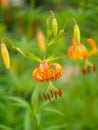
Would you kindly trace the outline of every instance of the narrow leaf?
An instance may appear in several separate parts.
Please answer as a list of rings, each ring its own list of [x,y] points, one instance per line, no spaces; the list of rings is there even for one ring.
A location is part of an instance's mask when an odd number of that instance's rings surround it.
[[[45,111],[52,112],[58,114],[62,116],[64,116],[63,113],[62,113],[59,111],[55,109],[51,108],[46,108],[42,110]]]
[[[36,114],[38,107],[38,102],[39,90],[39,86],[36,86],[36,87],[33,92],[32,94],[31,101],[32,106],[34,114],[36,115]]]
[[[41,115],[42,114],[38,113],[37,112],[36,117],[38,125],[39,127],[40,125],[40,123]]]
[[[62,125],[50,126],[52,127],[45,128],[42,130],[60,130],[61,128],[66,128],[68,126],[66,124],[62,124]],[[66,129],[64,129],[64,130],[65,130]]]
[[[47,63],[48,62],[56,60],[59,60],[64,58],[68,55],[62,55],[64,56],[55,57],[51,57],[46,59]]]
[[[14,130],[4,125],[0,124],[0,129],[7,130]]]
[[[31,130],[31,123],[30,114],[27,110],[25,113],[24,122],[24,130]]]
[[[18,103],[22,106],[28,109],[30,109],[30,107],[28,103],[24,100],[17,97],[9,96],[4,97],[10,100],[14,101]]]
[[[32,52],[27,51],[26,53],[29,59],[32,60],[39,62],[43,61],[38,57],[31,53]]]

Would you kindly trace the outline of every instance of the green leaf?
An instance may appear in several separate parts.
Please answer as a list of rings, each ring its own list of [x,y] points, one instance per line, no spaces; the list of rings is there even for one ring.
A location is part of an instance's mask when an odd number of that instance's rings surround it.
[[[48,57],[45,61],[47,61],[47,62],[51,60],[51,59],[55,57],[55,55],[52,55]]]
[[[63,124],[61,125],[52,126],[50,127],[42,129],[45,130],[60,130],[61,128],[65,128],[64,129],[65,130],[65,129],[67,126],[68,125]]]
[[[25,113],[24,122],[24,130],[31,130],[31,119],[30,114],[27,110]]]
[[[35,116],[38,108],[38,102],[39,90],[39,86],[36,86],[33,92],[32,93],[31,101],[32,107],[34,111],[33,110]]]
[[[4,125],[0,124],[0,129],[7,130],[14,130]]]
[[[27,54],[28,59],[33,60],[39,62],[43,61],[41,59],[30,52],[28,51],[26,51],[26,56]]]
[[[59,111],[55,109],[51,108],[44,108],[43,111],[53,112],[54,113],[58,114],[62,116],[64,116],[63,113],[62,113]]]
[[[54,57],[52,56],[46,59],[46,62],[54,61],[55,60],[59,60],[64,58],[68,55],[62,55],[64,56]]]
[[[42,102],[41,106],[40,104],[40,108],[42,111],[44,107],[45,108],[49,103],[50,105],[50,102]]]
[[[30,109],[30,105],[24,100],[17,97],[9,96],[4,97],[10,100],[14,101],[20,104],[20,106],[24,107],[25,108]]]
[[[41,114],[39,113],[38,112],[35,116],[37,120],[37,121],[39,127],[40,125]]]

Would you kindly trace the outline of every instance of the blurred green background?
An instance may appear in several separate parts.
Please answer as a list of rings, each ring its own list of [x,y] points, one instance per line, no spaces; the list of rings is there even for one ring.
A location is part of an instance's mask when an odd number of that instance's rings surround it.
[[[98,130],[98,69],[94,74],[93,72],[86,75],[82,75],[81,70],[83,63],[81,62],[75,62],[68,58],[61,60],[55,61],[61,64],[64,68],[64,73],[61,79],[52,83],[58,88],[62,88],[63,96],[60,98],[51,102],[45,102],[43,99],[42,94],[48,84],[44,83],[37,83],[32,77],[32,72],[37,65],[38,67],[38,63],[31,61],[27,60],[11,48],[9,44],[7,44],[10,53],[11,59],[11,70],[6,70],[0,54],[0,130]],[[96,0],[69,0],[8,0],[3,0],[3,4],[0,0],[0,38],[7,36],[15,45],[24,50],[30,50],[34,54],[42,58],[42,54],[39,50],[38,44],[36,38],[36,32],[38,28],[42,29],[46,36],[46,20],[49,14],[49,10],[53,10],[60,29],[68,18],[73,17],[76,19],[81,31],[81,42],[86,43],[85,40],[90,37],[96,40],[96,44],[98,41],[98,1]],[[67,54],[67,48],[73,43],[71,43],[73,24],[71,21],[66,28],[64,32],[71,32],[70,34],[65,36],[61,41],[57,41],[49,50],[49,55],[55,54],[57,56]],[[97,56],[94,57],[89,59],[98,66]]]

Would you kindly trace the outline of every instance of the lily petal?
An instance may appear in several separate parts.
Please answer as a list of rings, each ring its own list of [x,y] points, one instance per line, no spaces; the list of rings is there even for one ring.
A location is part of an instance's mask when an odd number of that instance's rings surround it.
[[[87,58],[89,54],[86,48],[83,44],[78,44],[80,45],[75,45],[74,47],[74,45],[69,48],[68,53],[69,57],[74,60],[81,60]]]
[[[89,38],[88,40],[87,38],[87,42],[91,45],[92,49],[91,53],[90,51],[90,56],[96,55],[98,51],[97,48],[96,43],[93,39]]]
[[[89,38],[88,37],[87,42],[93,47],[91,48],[96,48],[96,43],[93,39]]]

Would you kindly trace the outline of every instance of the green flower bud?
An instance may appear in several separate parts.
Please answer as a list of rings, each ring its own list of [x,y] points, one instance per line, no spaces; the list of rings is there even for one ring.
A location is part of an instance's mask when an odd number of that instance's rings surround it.
[[[77,44],[80,44],[80,32],[79,28],[77,24],[75,24],[74,27],[74,38]]]
[[[5,44],[6,43],[1,43],[1,54],[5,65],[8,70],[10,67],[10,58],[8,50]]]
[[[53,35],[56,36],[58,32],[58,26],[56,18],[53,18],[52,23],[52,25]]]

